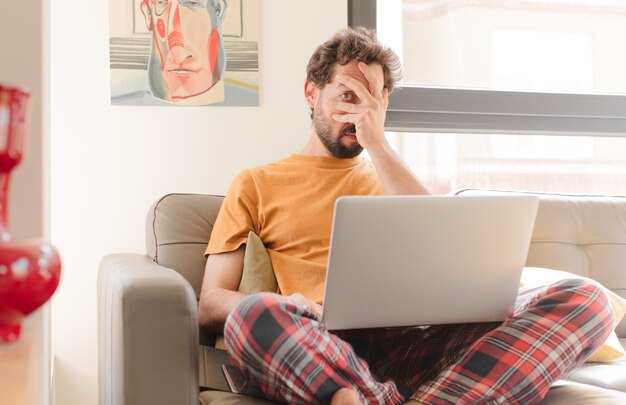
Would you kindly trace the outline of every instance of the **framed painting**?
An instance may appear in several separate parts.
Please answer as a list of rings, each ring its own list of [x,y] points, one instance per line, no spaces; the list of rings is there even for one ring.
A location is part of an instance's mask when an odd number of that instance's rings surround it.
[[[258,0],[110,0],[109,35],[111,94],[111,105],[148,105],[201,106],[259,106],[258,9]]]

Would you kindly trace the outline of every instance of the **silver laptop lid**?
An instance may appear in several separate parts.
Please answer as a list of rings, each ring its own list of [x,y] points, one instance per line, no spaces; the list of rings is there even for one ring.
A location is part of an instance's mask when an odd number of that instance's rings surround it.
[[[522,269],[525,263],[538,203],[538,198],[531,196],[369,196],[365,197],[342,197],[336,201],[327,271],[324,299],[323,321],[328,329],[344,329],[456,323],[502,321],[511,313],[517,293]]]

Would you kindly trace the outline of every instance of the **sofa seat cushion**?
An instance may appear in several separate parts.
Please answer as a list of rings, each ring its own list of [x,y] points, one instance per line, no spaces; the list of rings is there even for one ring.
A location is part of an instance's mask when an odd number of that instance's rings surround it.
[[[626,393],[626,357],[608,364],[600,363],[586,363],[571,373],[566,379],[572,381],[620,391]]]
[[[275,405],[274,403],[261,399],[249,396],[240,395],[221,391],[205,391],[200,393],[200,404],[203,405]]]
[[[591,385],[570,381],[560,380],[555,383],[541,403],[543,405],[622,405],[626,403],[626,393],[615,390],[602,388]],[[268,401],[248,396],[239,395],[220,391],[205,391],[200,393],[200,405],[273,405],[273,403]]]
[[[570,381],[558,380],[552,387],[540,405],[587,405],[591,404],[596,405],[621,405],[626,404],[626,393],[615,390],[602,388],[591,385]]]

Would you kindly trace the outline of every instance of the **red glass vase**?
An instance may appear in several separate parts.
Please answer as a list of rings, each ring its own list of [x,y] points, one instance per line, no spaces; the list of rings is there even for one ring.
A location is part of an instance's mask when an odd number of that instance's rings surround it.
[[[23,319],[42,305],[51,297],[59,284],[61,268],[59,256],[54,248],[48,243],[40,239],[12,240],[7,221],[7,208],[10,174],[14,167],[22,160],[30,95],[25,89],[5,87],[0,84],[0,343],[12,342],[19,338]]]

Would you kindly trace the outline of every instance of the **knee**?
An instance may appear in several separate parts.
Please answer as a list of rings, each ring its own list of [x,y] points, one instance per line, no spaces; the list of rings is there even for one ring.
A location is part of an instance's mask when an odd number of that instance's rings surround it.
[[[561,302],[571,305],[571,310],[580,313],[587,313],[589,317],[597,317],[604,320],[602,323],[609,325],[612,329],[614,315],[606,288],[594,280],[573,278],[563,280],[553,285],[555,293],[562,296]]]
[[[585,299],[589,299],[593,301],[600,301],[604,303],[608,303],[608,298],[604,287],[596,281],[585,278],[567,278],[569,279],[564,279],[554,284],[553,285],[554,290],[558,292],[570,295],[574,298]]]
[[[224,337],[227,349],[231,357],[245,357],[243,353],[269,353],[276,349],[276,343],[284,340],[285,330],[297,321],[288,300],[284,297],[273,293],[261,293],[248,296],[238,303],[227,317],[224,328]]]
[[[274,314],[280,312],[281,302],[281,296],[270,293],[260,293],[250,295],[241,300],[233,309],[228,316],[225,322],[224,329],[224,336],[227,341],[241,335],[250,333],[253,328],[263,327],[263,318],[267,317],[267,313]]]

